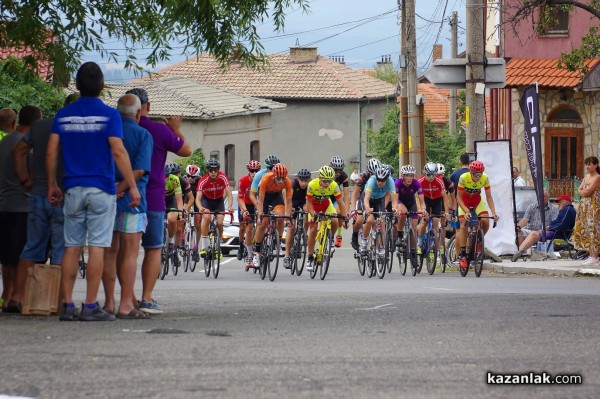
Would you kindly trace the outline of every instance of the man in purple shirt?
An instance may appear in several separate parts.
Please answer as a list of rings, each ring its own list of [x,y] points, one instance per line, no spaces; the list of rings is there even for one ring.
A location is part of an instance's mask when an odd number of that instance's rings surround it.
[[[173,116],[163,119],[163,123],[155,122],[148,118],[150,110],[150,105],[147,92],[142,88],[135,88],[126,92],[139,96],[142,105],[139,125],[149,131],[153,138],[153,148],[149,180],[146,188],[148,225],[141,242],[145,252],[142,267],[143,290],[139,310],[151,314],[162,314],[162,309],[152,298],[152,293],[160,271],[160,255],[163,242],[163,236],[165,205],[165,180],[164,167],[168,151],[182,157],[186,157],[192,154],[191,148],[187,140],[180,130],[182,121],[182,116]]]

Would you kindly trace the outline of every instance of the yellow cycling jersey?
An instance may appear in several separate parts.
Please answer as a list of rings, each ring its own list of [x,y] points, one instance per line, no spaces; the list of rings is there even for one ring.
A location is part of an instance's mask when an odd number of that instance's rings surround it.
[[[480,200],[481,189],[489,190],[490,188],[489,178],[487,174],[483,173],[481,178],[478,182],[473,181],[472,177],[469,171],[460,176],[458,184],[458,195],[461,195],[464,202],[468,205],[473,205],[477,204]]]
[[[172,196],[176,194],[181,194],[182,192],[181,186],[180,182],[179,177],[175,176],[176,175],[169,174],[166,180],[165,191],[165,196],[167,197]]]
[[[311,198],[313,202],[317,202],[318,203],[329,200],[332,195],[338,199],[341,197],[341,191],[337,183],[333,181],[326,187],[321,187],[320,183],[319,178],[315,178],[309,182],[307,189],[307,197]]]

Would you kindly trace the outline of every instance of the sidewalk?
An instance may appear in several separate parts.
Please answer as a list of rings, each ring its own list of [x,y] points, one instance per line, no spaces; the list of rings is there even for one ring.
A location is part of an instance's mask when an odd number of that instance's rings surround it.
[[[526,258],[522,258],[516,262],[512,262],[510,258],[503,257],[502,262],[493,262],[487,259],[484,263],[483,269],[485,270],[508,274],[513,273],[524,273],[554,276],[573,276],[577,275],[596,276],[600,276],[600,267],[596,266],[593,267],[581,265],[582,260],[575,260],[564,258],[553,260],[549,259],[545,260],[533,261]]]

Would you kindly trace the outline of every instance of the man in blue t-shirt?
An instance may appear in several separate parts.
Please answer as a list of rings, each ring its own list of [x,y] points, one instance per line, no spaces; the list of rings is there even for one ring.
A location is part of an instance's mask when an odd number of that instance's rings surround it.
[[[117,109],[121,115],[123,124],[124,144],[130,159],[136,184],[141,195],[140,206],[133,208],[129,207],[130,198],[127,184],[120,173],[116,172],[117,190],[117,210],[113,232],[113,239],[111,248],[106,251],[103,279],[105,298],[104,310],[113,314],[115,309],[114,293],[115,281],[118,275],[121,291],[121,296],[117,314],[117,318],[137,319],[148,319],[149,315],[134,308],[134,286],[137,268],[137,260],[141,239],[147,225],[147,213],[146,188],[149,178],[153,145],[152,135],[144,128],[138,125],[141,114],[141,102],[138,96],[131,94],[126,94],[118,100]],[[117,258],[122,259],[117,266]]]
[[[111,246],[112,232],[116,210],[115,163],[129,186],[130,207],[137,207],[140,203],[140,194],[136,185],[128,155],[123,144],[122,122],[118,112],[104,104],[98,97],[104,86],[103,72],[96,63],[86,62],[79,69],[76,76],[76,86],[82,96],[79,100],[59,110],[55,117],[47,148],[48,199],[52,205],[64,207],[64,222],[65,252],[63,257],[61,283],[64,294],[60,320],[107,321],[115,320],[115,316],[104,311],[98,305],[97,296],[104,266],[104,249]],[[76,314],[72,296],[81,251],[86,242],[86,236],[89,253],[87,272],[87,291],[80,315]],[[63,193],[57,182],[56,176],[59,148],[62,148],[64,170],[63,185],[65,192],[63,205]]]

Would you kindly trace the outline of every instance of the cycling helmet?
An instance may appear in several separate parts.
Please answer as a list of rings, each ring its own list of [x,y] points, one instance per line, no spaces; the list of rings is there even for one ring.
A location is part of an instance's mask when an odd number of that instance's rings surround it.
[[[478,160],[474,160],[476,161],[472,161],[469,166],[469,169],[471,172],[480,173],[484,172],[485,168],[484,164],[480,161]]]
[[[282,163],[278,163],[273,166],[272,171],[275,177],[286,177],[288,173],[287,167],[283,164]]]
[[[172,174],[177,174],[181,172],[181,167],[178,163],[173,162],[171,165]]]
[[[212,169],[217,168],[215,169],[220,169],[220,163],[217,159],[211,158],[212,159],[208,159],[205,164],[206,169]]]
[[[249,171],[256,171],[260,170],[261,167],[260,162],[259,162],[255,160],[252,160],[248,162],[246,166]]]
[[[380,161],[378,159],[374,158],[373,158],[369,160],[367,167],[367,171],[372,174],[374,174],[381,165]]]
[[[445,173],[445,168],[443,164],[441,163],[439,163],[437,164],[438,168],[438,172],[436,173],[444,175]]]
[[[165,164],[164,169],[165,175],[171,174],[172,172],[171,165],[172,164],[169,163]]]
[[[388,164],[383,165],[385,166],[389,169],[391,177],[392,176],[395,174],[395,170],[394,170],[393,166],[392,166]]]
[[[335,173],[334,169],[330,166],[325,165],[319,169],[319,178],[323,179],[332,180],[335,178]]]
[[[264,162],[266,168],[272,167],[280,162],[279,158],[275,155],[268,155],[265,160]]]
[[[401,168],[401,175],[415,174],[416,173],[416,169],[411,165],[403,165]]]
[[[386,166],[388,165],[381,165],[383,166],[379,167],[375,173],[376,179],[382,181],[382,180],[386,180],[389,178],[390,174],[390,169]]]
[[[338,156],[334,156],[331,158],[330,165],[333,169],[340,170],[341,170],[344,168],[345,164],[344,160],[340,157]]]
[[[200,172],[200,171],[199,167],[193,164],[191,164],[186,167],[186,173],[190,176],[199,176]]]
[[[297,178],[302,179],[310,179],[311,175],[311,173],[308,169],[302,168],[304,169],[300,169],[297,174]]]
[[[437,164],[432,162],[429,162],[425,164],[424,169],[424,173],[427,174],[437,174],[438,172],[438,168]]]

